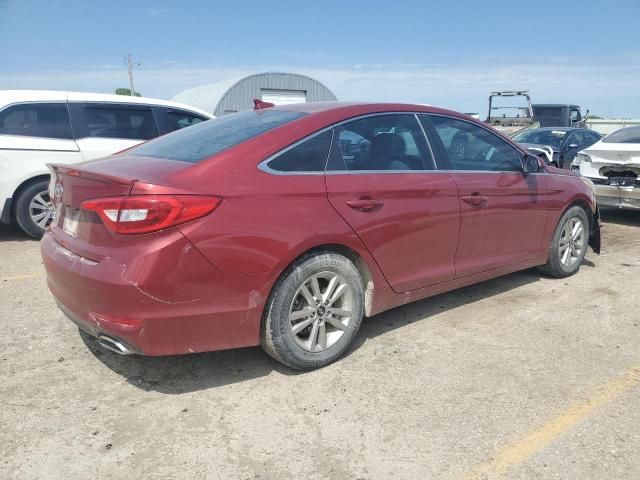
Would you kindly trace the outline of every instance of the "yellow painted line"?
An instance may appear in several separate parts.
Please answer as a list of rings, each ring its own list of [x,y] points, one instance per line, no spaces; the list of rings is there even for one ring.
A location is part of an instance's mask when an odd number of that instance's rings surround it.
[[[24,280],[43,277],[45,275],[42,273],[34,273],[32,274],[28,274],[9,276],[4,277],[0,277],[0,282],[11,281]]]
[[[521,464],[531,456],[540,451],[557,438],[583,420],[591,413],[612,401],[631,388],[640,383],[640,367],[636,367],[629,370],[623,375],[612,380],[594,392],[587,400],[570,406],[557,416],[538,428],[528,433],[516,441],[500,449],[491,460],[478,466],[465,476],[465,480],[475,480],[498,477],[505,474],[512,468]]]

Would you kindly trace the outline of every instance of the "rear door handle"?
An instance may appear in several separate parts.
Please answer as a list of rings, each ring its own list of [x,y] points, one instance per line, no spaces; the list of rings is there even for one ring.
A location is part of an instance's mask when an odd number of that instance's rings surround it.
[[[472,194],[467,196],[463,196],[461,197],[463,201],[470,204],[474,206],[479,206],[488,200],[488,197],[480,195],[479,193],[475,192]]]
[[[372,210],[377,207],[383,205],[383,202],[381,201],[368,198],[362,198],[357,200],[350,200],[346,202],[348,206],[356,210],[364,211],[368,211]]]

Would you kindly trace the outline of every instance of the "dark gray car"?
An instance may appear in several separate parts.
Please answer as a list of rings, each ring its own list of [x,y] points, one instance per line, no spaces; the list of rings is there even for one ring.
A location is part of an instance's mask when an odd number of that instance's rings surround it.
[[[518,133],[513,136],[513,140],[521,144],[526,147],[534,147],[545,146],[550,147],[553,151],[553,156],[551,163],[561,168],[568,168],[576,154],[580,151],[592,145],[601,139],[602,135],[594,131],[588,129],[571,127],[547,127],[545,128],[527,129]]]

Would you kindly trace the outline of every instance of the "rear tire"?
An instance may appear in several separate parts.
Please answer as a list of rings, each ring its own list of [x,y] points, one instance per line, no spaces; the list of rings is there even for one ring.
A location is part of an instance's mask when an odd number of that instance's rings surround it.
[[[579,269],[581,263],[585,256],[588,245],[590,226],[587,214],[583,208],[578,206],[573,206],[566,211],[560,219],[554,232],[549,249],[549,256],[546,264],[539,268],[542,272],[553,277],[562,278],[570,276],[576,273]]]
[[[304,256],[287,269],[274,287],[266,305],[261,330],[261,343],[264,350],[276,360],[294,369],[307,370],[323,367],[340,358],[348,349],[355,337],[362,321],[364,308],[364,288],[358,269],[349,259],[341,255],[327,251]]]
[[[15,210],[16,220],[19,226],[26,234],[35,239],[40,239],[43,235],[47,227],[54,218],[54,211],[50,201],[48,192],[49,180],[41,180],[33,183],[26,187],[19,195],[16,201]]]

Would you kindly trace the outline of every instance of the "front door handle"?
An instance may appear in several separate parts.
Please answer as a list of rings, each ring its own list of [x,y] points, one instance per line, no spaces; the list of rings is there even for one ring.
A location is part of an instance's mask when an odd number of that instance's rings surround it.
[[[463,201],[470,204],[474,206],[479,206],[481,205],[488,200],[488,197],[480,195],[479,193],[475,192],[472,194],[467,196],[463,196],[461,197]]]
[[[350,200],[346,202],[348,206],[356,210],[365,211],[370,211],[379,206],[383,205],[383,201],[376,200],[369,198],[363,198],[356,200]]]

